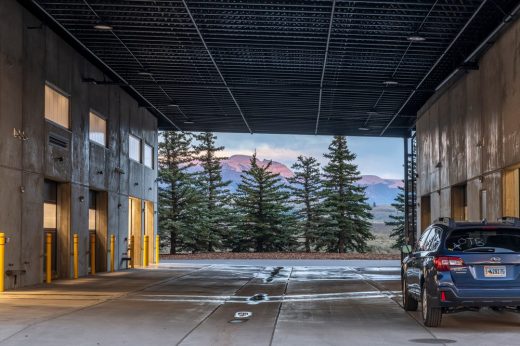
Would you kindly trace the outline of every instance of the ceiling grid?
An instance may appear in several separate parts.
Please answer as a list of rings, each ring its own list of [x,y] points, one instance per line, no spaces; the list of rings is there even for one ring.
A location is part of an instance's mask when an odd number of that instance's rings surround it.
[[[404,137],[414,125],[417,111],[434,92],[437,86],[461,64],[520,2],[511,0],[275,0],[95,0],[20,0],[26,7],[42,10],[45,21],[58,23],[70,36],[82,44],[117,75],[125,79],[112,81],[129,86],[152,105],[151,110],[158,115],[160,127],[174,129],[172,123],[183,130],[197,131],[313,134],[328,135],[335,134]],[[101,23],[109,27],[104,29],[94,28]]]

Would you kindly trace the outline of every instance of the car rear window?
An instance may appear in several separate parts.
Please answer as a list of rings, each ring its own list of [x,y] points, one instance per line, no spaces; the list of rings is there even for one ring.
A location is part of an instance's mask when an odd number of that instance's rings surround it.
[[[467,228],[463,229],[454,229],[447,238],[445,244],[446,249],[450,251],[470,251],[479,252],[480,250],[484,252],[520,252],[520,230],[504,228],[494,228],[490,229],[478,228]]]

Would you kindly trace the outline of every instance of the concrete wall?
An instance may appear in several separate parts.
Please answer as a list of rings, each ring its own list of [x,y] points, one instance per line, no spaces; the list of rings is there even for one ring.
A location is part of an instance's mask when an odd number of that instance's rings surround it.
[[[80,275],[88,275],[88,189],[106,191],[107,217],[103,222],[106,226],[108,235],[116,234],[116,268],[127,249],[128,223],[128,195],[156,203],[156,171],[128,159],[128,134],[132,133],[157,149],[157,119],[117,86],[98,86],[82,82],[82,76],[103,80],[104,75],[55,34],[13,0],[1,0],[0,6],[0,232],[5,232],[10,240],[6,248],[8,269],[26,270],[25,274],[18,277],[6,277],[7,289],[42,282],[43,235],[43,179],[50,179],[61,183],[60,195],[67,203],[60,217],[60,224],[66,234],[60,250],[60,277],[67,278],[72,276],[72,233],[79,233]],[[44,120],[44,86],[48,81],[70,95],[70,131]],[[94,110],[107,118],[107,147],[91,144],[88,138],[89,110]],[[48,134],[58,134],[69,142],[68,148],[64,149],[48,144]],[[28,139],[24,141],[13,137],[13,129],[23,130]],[[107,241],[104,237],[99,244],[104,247]]]
[[[467,184],[467,220],[478,220],[481,216],[481,191],[486,190],[487,213],[483,216],[492,221],[502,215],[502,180],[503,170],[520,162],[520,20],[511,25],[479,61],[480,68],[466,74],[431,98],[418,114],[417,131],[418,161],[418,198],[429,195],[431,199],[431,221],[440,216],[451,216],[450,192],[451,187],[458,184]]]

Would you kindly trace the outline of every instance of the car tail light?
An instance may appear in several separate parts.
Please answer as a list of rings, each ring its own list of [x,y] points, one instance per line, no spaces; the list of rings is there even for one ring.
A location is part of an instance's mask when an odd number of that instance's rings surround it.
[[[441,301],[444,302],[446,301],[446,294],[443,290],[441,293]]]
[[[453,267],[457,267],[464,266],[464,262],[460,257],[448,256],[440,256],[434,258],[434,264],[435,268],[439,271],[448,271]]]

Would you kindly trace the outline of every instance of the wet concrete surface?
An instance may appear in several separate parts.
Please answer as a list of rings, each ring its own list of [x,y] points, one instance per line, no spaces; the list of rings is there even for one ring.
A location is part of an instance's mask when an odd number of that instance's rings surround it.
[[[132,270],[86,278],[75,281],[63,280],[49,285],[6,292],[0,296],[0,345],[410,345],[433,344],[486,345],[517,345],[520,326],[520,314],[484,310],[478,313],[468,312],[444,316],[441,328],[425,328],[420,321],[420,312],[406,313],[400,306],[399,266],[379,266],[377,261],[360,263],[364,266],[298,266],[296,260],[290,267],[273,263],[245,265],[210,265],[165,263],[158,267],[145,270]],[[245,319],[235,318],[235,312],[250,311],[252,316]]]

